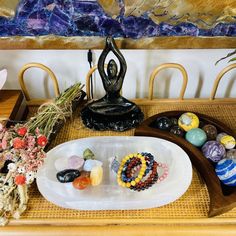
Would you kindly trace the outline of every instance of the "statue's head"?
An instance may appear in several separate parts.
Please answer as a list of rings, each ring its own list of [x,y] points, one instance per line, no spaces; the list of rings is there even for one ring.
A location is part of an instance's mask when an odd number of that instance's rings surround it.
[[[117,66],[116,62],[112,59],[111,59],[108,64],[107,71],[108,77],[112,78],[116,76],[117,76]]]

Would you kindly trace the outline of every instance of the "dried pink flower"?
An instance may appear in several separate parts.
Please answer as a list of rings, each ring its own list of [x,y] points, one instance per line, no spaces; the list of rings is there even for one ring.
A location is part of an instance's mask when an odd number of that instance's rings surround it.
[[[2,125],[4,124],[0,123],[0,132],[3,131],[4,126]]]
[[[1,147],[2,145],[2,149],[6,149],[7,147],[7,140],[5,136],[4,136],[2,140]]]
[[[16,177],[18,175],[26,177],[27,176],[31,176],[27,183],[31,182],[34,175],[28,174],[29,173],[37,172],[38,168],[43,164],[44,159],[46,155],[43,149],[47,141],[44,135],[40,134],[40,130],[38,129],[35,130],[35,133],[28,133],[28,128],[23,126],[17,126],[7,129],[1,126],[0,137],[0,149],[2,152],[2,158],[13,161],[18,167],[12,174]],[[22,177],[18,177],[22,179]]]
[[[26,140],[27,142],[27,146],[30,148],[34,148],[36,143],[36,140],[34,136],[30,135],[31,136],[28,136]]]

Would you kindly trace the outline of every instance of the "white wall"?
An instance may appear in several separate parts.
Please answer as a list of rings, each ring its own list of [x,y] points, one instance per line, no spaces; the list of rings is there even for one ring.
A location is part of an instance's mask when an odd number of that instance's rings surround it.
[[[135,97],[139,98],[146,97],[148,90],[148,83],[149,77],[154,67],[163,63],[173,62],[182,64],[186,69],[189,77],[189,81],[185,96],[186,98],[201,97],[209,97],[215,79],[217,75],[224,67],[228,65],[226,60],[215,66],[215,62],[232,50],[221,49],[213,50],[121,50],[127,62],[128,68],[123,87],[123,95],[131,99]],[[8,68],[9,76],[6,84],[3,88],[8,89],[14,89],[19,88],[18,79],[18,72],[23,65],[30,62],[40,62],[50,67],[54,72],[58,78],[61,91],[78,81],[85,83],[86,74],[89,69],[86,50],[17,50],[13,51],[9,50],[2,50],[0,58],[0,68]],[[161,72],[155,85],[155,93],[156,97],[177,97],[180,90],[181,73],[175,70],[170,69],[163,72]],[[53,95],[52,89],[52,85],[47,78],[45,73],[37,69],[32,69],[25,73],[25,76],[30,93],[34,97],[49,97]],[[236,97],[236,69],[226,75],[220,84],[220,88],[217,94],[218,97]],[[101,96],[103,92],[101,81],[97,72],[96,77],[97,82],[95,87],[97,97]],[[102,50],[94,50],[95,64]]]

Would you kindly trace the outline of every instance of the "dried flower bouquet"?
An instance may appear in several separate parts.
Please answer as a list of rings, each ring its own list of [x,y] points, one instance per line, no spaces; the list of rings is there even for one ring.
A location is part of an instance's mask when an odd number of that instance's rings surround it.
[[[19,218],[22,213],[26,210],[29,197],[28,196],[28,189],[30,185],[35,179],[38,168],[43,164],[46,154],[44,150],[49,140],[55,132],[55,128],[58,123],[63,122],[72,115],[73,105],[76,100],[83,98],[84,94],[82,90],[82,86],[79,82],[69,88],[51,103],[43,104],[39,109],[36,115],[23,125],[19,124],[7,128],[2,124],[0,122],[0,225],[6,225],[8,222],[10,217]]]

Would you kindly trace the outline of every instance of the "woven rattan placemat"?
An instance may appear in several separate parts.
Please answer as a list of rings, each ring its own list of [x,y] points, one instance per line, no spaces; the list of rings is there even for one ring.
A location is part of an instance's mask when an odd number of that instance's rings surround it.
[[[206,186],[196,171],[194,170],[192,183],[186,193],[178,200],[172,203],[162,207],[143,210],[134,210],[88,211],[81,211],[64,209],[56,206],[44,199],[38,191],[36,185],[31,187],[30,194],[29,207],[25,214],[22,217],[22,219],[32,220],[37,219],[45,219],[45,223],[49,219],[53,219],[60,218],[61,220],[66,219],[78,219],[82,221],[92,219],[141,219],[159,219],[166,218],[170,219],[179,218],[203,218],[207,217],[209,202],[209,198]],[[177,110],[194,111],[211,116],[223,122],[232,129],[236,129],[236,105],[228,104],[221,105],[217,104],[183,103],[179,104],[169,103],[167,104],[163,103],[155,106],[152,105],[140,106],[145,115],[145,118],[164,111]],[[84,127],[79,116],[79,111],[74,114],[74,118],[66,123],[52,143],[51,148],[66,141],[86,137],[99,136],[130,135],[134,135],[134,130],[123,132],[110,132],[112,131],[99,132],[90,130]],[[236,208],[227,213],[217,217],[222,218],[236,218]]]

